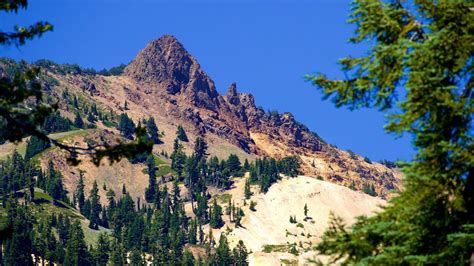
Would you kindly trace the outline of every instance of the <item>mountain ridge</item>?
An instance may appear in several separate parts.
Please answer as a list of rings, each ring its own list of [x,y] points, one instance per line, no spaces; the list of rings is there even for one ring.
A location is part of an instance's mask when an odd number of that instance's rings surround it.
[[[192,139],[198,136],[204,136],[209,144],[209,153],[224,158],[231,153],[236,153],[242,158],[253,159],[258,156],[266,156],[278,158],[294,155],[300,158],[302,172],[306,175],[320,178],[358,190],[370,187],[381,197],[389,197],[392,191],[401,189],[401,173],[396,169],[389,168],[381,164],[369,161],[352,153],[340,150],[328,144],[305,126],[297,121],[291,113],[266,112],[255,105],[255,100],[252,94],[238,92],[237,83],[231,83],[224,95],[217,92],[214,82],[201,67],[197,60],[192,56],[176,38],[170,35],[166,35],[147,44],[125,68],[121,75],[104,75],[78,70],[74,65],[60,66],[51,62],[38,65],[43,69],[42,76],[48,97],[57,100],[62,114],[73,121],[74,112],[64,98],[66,92],[79,100],[79,110],[88,109],[93,105],[112,118],[126,112],[136,123],[148,117],[154,118],[163,134],[163,144],[155,145],[154,152],[171,154],[173,141],[176,136],[176,127],[181,124]],[[183,143],[187,153],[192,152],[192,143]],[[98,127],[111,131],[110,127],[99,121]],[[112,134],[119,134],[113,129]],[[128,106],[123,106],[126,101]]]

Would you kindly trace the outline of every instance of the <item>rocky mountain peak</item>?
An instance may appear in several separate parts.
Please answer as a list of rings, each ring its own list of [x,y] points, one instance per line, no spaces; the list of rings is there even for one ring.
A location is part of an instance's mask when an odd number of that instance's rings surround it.
[[[240,98],[238,93],[237,92],[237,86],[235,82],[229,86],[229,87],[225,96],[228,102],[233,105],[238,105],[240,102]]]
[[[149,43],[142,49],[129,65],[124,69],[124,75],[131,78],[141,85],[150,87],[154,90],[159,91],[164,91],[168,94],[173,95],[182,95],[188,100],[197,106],[215,110],[219,106],[218,95],[214,83],[206,73],[202,69],[197,61],[173,35],[165,35]]]

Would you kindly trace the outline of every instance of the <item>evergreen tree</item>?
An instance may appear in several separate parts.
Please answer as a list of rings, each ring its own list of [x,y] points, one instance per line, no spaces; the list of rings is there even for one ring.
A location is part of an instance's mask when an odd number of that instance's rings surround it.
[[[350,41],[354,43],[365,43],[368,52],[359,57],[350,57],[340,60],[346,79],[332,80],[323,75],[309,77],[312,82],[323,91],[325,98],[331,98],[337,106],[346,106],[352,109],[360,107],[373,107],[390,113],[387,130],[394,133],[406,133],[412,135],[417,154],[414,160],[404,167],[404,188],[398,197],[392,199],[382,211],[369,218],[361,218],[348,230],[339,219],[334,219],[318,247],[319,252],[342,264],[378,264],[386,262],[395,265],[412,264],[467,265],[472,255],[474,208],[474,161],[465,158],[472,158],[473,136],[472,124],[473,104],[472,90],[473,86],[472,69],[474,43],[470,41],[473,37],[474,22],[471,1],[416,1],[412,2],[371,0],[367,1],[357,0],[352,3],[350,22],[355,25],[355,35]]]
[[[307,217],[308,217],[308,207],[306,203],[305,202],[304,209],[304,216]]]
[[[254,201],[250,201],[249,209],[252,211],[256,211],[256,207],[255,209],[256,206],[256,203]]]
[[[237,245],[233,250],[233,255],[234,265],[237,266],[245,266],[249,265],[248,258],[248,253],[246,248],[242,240],[239,240],[238,244]]]
[[[292,177],[295,177],[300,173],[299,170],[300,167],[299,158],[295,156],[288,156],[278,161],[278,170],[285,175]]]
[[[20,266],[25,265],[33,265],[31,254],[33,253],[33,218],[31,215],[31,211],[25,206],[20,206],[16,200],[17,199],[10,198],[7,203],[6,209],[7,217],[6,226],[2,231],[2,240],[5,239],[3,245],[3,262],[7,265],[16,265]],[[5,230],[6,228],[10,230]]]
[[[54,200],[60,200],[67,201],[67,193],[64,188],[62,180],[63,178],[60,172],[59,172],[55,170],[53,162],[50,160],[48,163],[48,174],[46,182],[46,191],[52,196]]]
[[[66,248],[66,252],[63,264],[66,265],[90,265],[90,258],[84,238],[84,234],[82,230],[81,226],[78,220],[76,220],[71,223],[69,230],[69,233]]]
[[[72,104],[75,109],[79,108],[79,105],[78,100],[76,95],[74,95]]]
[[[94,125],[96,121],[96,117],[91,113],[93,112],[89,112],[87,116],[87,120],[90,124]]]
[[[216,261],[221,265],[232,265],[233,261],[232,256],[226,236],[222,233],[219,240],[219,244],[216,250]]]
[[[146,125],[147,133],[148,137],[156,144],[161,144],[162,142],[159,135],[159,130],[157,126],[153,117],[151,117],[146,121]]]
[[[153,155],[149,155],[146,162],[147,166],[147,170],[149,177],[149,184],[145,191],[145,200],[150,203],[154,201],[156,194],[157,183],[156,182],[156,164],[155,159]]]
[[[120,115],[119,125],[118,128],[121,133],[124,137],[128,139],[133,140],[133,135],[135,131],[135,126],[134,122],[130,119],[126,113],[124,113]]]
[[[218,204],[216,199],[214,199],[212,209],[212,214],[210,218],[210,226],[213,228],[220,228],[224,223],[222,219],[222,209],[220,205]]]
[[[83,214],[83,209],[85,201],[85,196],[84,192],[85,188],[84,179],[84,172],[82,171],[80,171],[79,175],[80,173],[78,184],[76,188],[76,194],[75,192],[76,198],[80,212]]]
[[[186,155],[184,154],[183,147],[179,142],[178,138],[174,139],[173,151],[170,157],[171,159],[171,168],[175,171],[176,171],[178,178],[181,177],[184,167],[184,165],[186,161]]]
[[[189,140],[184,129],[181,125],[178,125],[176,135],[177,135],[177,139],[183,142],[188,142]]]
[[[27,145],[25,155],[25,160],[29,160],[30,159],[37,154],[43,151],[51,146],[50,143],[43,140],[35,136],[31,136],[29,140],[27,141]]]
[[[196,161],[199,162],[206,161],[207,159],[208,154],[207,152],[208,146],[206,141],[201,137],[197,137],[195,141],[194,150],[194,154],[196,158]]]
[[[89,228],[93,229],[98,230],[100,221],[100,215],[101,211],[100,198],[98,194],[99,191],[98,186],[96,181],[94,181],[93,186],[90,192],[89,199],[90,197],[91,206],[89,220],[90,220],[89,227]]]
[[[101,233],[98,238],[94,256],[94,260],[96,265],[104,266],[108,265],[109,257],[110,252],[111,252],[109,240],[107,234],[103,233]]]
[[[195,265],[194,260],[194,258],[191,252],[187,249],[184,252],[181,264],[183,266],[193,266]]]
[[[250,181],[248,177],[245,182],[244,191],[245,199],[250,199],[250,198],[252,194],[250,186]]]
[[[243,167],[243,170],[246,172],[250,171],[251,167],[250,163],[249,163],[248,159],[245,159]]]
[[[228,169],[230,177],[231,176],[237,176],[241,174],[240,172],[241,170],[241,164],[239,158],[234,154],[230,154],[226,163],[226,168]]]
[[[197,244],[197,237],[198,223],[196,219],[192,219],[189,226],[189,232],[188,236],[189,244]]]
[[[110,261],[111,259],[111,264],[114,266],[119,266],[126,265],[125,255],[122,246],[117,242],[119,241],[115,240],[112,245],[112,249],[111,256]]]
[[[84,128],[84,122],[80,114],[78,113],[80,112],[76,112],[75,114],[74,125],[76,128]]]

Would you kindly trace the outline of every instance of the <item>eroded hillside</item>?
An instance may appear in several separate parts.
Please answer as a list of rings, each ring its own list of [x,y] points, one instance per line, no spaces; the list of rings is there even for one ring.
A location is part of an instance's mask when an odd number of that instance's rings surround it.
[[[359,190],[370,188],[379,196],[387,197],[391,191],[400,189],[400,173],[395,169],[391,169],[378,163],[367,161],[363,157],[340,150],[328,144],[305,126],[297,122],[290,113],[267,113],[260,108],[256,107],[254,98],[251,94],[238,92],[236,84],[231,84],[226,94],[222,96],[218,93],[212,80],[200,66],[196,59],[188,53],[182,44],[172,36],[166,35],[148,44],[125,69],[122,75],[114,76],[106,76],[75,71],[58,71],[57,67],[42,64],[44,83],[51,101],[58,101],[62,114],[74,120],[74,111],[65,96],[76,99],[79,104],[79,109],[93,105],[111,119],[125,112],[136,122],[145,118],[154,117],[162,134],[163,143],[154,147],[155,153],[166,152],[171,153],[177,125],[183,125],[192,140],[197,136],[204,136],[208,142],[210,154],[224,158],[233,153],[240,157],[252,160],[258,156],[268,156],[279,158],[290,155],[297,155],[301,160],[303,173]],[[117,133],[113,125],[99,121],[97,125],[99,129],[106,129],[113,134]],[[128,179],[133,171],[123,171],[121,178]],[[184,144],[188,154],[193,145],[192,141]]]

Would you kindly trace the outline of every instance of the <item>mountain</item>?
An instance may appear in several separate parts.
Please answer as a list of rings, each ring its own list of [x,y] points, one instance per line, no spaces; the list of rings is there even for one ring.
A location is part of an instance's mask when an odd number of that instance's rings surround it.
[[[301,169],[304,174],[346,186],[356,190],[368,190],[384,198],[389,197],[392,190],[401,190],[400,172],[396,169],[368,160],[349,151],[343,151],[329,144],[296,120],[291,113],[267,112],[256,106],[253,95],[238,92],[236,83],[231,83],[225,95],[219,94],[213,81],[200,66],[198,62],[174,36],[166,35],[147,44],[125,68],[121,75],[102,75],[85,70],[76,65],[59,65],[44,59],[34,64],[43,69],[42,79],[49,98],[58,101],[62,115],[74,120],[73,96],[79,104],[78,110],[82,112],[94,105],[105,118],[111,120],[126,112],[137,124],[143,118],[153,117],[163,134],[163,144],[155,146],[154,152],[171,154],[177,126],[182,124],[192,141],[196,136],[203,136],[209,142],[209,153],[225,159],[231,153],[237,154],[242,159],[253,159],[264,156],[279,158],[291,155],[297,155],[301,162]],[[99,120],[96,126],[108,135],[120,135],[109,123]],[[3,60],[0,73],[8,73],[8,69],[14,67],[11,61]],[[67,170],[69,172],[76,172],[75,177],[71,177],[71,190],[77,178],[77,171]],[[187,152],[190,153],[193,143],[184,143]]]
[[[391,189],[400,189],[399,173],[380,164],[369,162],[358,156],[340,150],[328,144],[305,126],[297,122],[291,113],[266,113],[263,109],[256,107],[254,98],[251,94],[238,92],[236,83],[230,84],[226,94],[222,96],[218,93],[212,80],[205,72],[194,57],[188,53],[181,43],[174,36],[166,35],[147,45],[124,70],[123,76],[130,79],[134,85],[127,91],[129,100],[141,107],[146,97],[152,105],[161,107],[158,113],[166,114],[166,118],[183,123],[197,135],[216,136],[235,145],[247,153],[262,156],[270,156],[278,158],[289,155],[298,155],[303,163],[303,172],[308,175],[319,176],[334,182],[361,189],[368,185],[374,185],[376,192],[385,197]]]
[[[196,257],[207,258],[206,246],[225,232],[232,247],[236,246],[241,239],[251,252],[249,260],[252,265],[292,264],[304,263],[317,255],[311,247],[320,240],[332,213],[342,217],[347,224],[353,223],[357,215],[369,215],[378,210],[394,192],[401,189],[401,172],[390,163],[381,164],[329,144],[294,118],[291,113],[266,112],[257,106],[252,94],[239,92],[236,83],[230,84],[224,96],[219,93],[213,81],[194,58],[174,36],[166,35],[147,44],[128,65],[101,72],[70,64],[58,64],[44,59],[30,64],[0,57],[0,77],[10,77],[16,72],[31,66],[40,67],[39,80],[45,92],[45,102],[58,105],[59,113],[54,114],[42,128],[47,129],[51,138],[69,145],[86,147],[101,144],[113,145],[122,142],[128,142],[133,136],[125,134],[121,121],[144,125],[153,118],[157,125],[161,141],[153,147],[156,181],[152,181],[150,169],[144,158],[139,156],[110,164],[105,160],[97,168],[87,156],[77,156],[82,162],[77,166],[68,165],[66,152],[55,147],[46,147],[36,140],[33,151],[27,152],[29,143],[35,143],[33,138],[26,138],[20,144],[8,143],[0,144],[0,165],[19,164],[21,157],[30,154],[32,165],[39,164],[49,181],[36,182],[43,194],[55,192],[53,184],[61,179],[64,189],[59,189],[64,208],[48,208],[57,201],[37,199],[34,206],[39,210],[48,207],[47,212],[67,213],[72,217],[80,217],[82,228],[98,218],[81,208],[82,216],[78,214],[74,195],[82,175],[86,199],[90,198],[94,182],[96,201],[113,212],[120,210],[140,220],[147,211],[166,212],[171,195],[176,206],[183,210],[183,236],[192,236],[187,222],[199,220],[202,227],[199,243],[186,242],[186,248]],[[183,127],[190,141],[181,141],[187,155],[192,155],[196,137],[202,137],[207,141],[209,154],[228,161],[211,160],[202,164],[188,157],[185,174],[177,179],[170,160],[179,125]],[[293,156],[299,160],[301,175],[294,177],[278,176],[277,161],[257,160],[267,157],[281,159]],[[99,232],[109,233],[121,224],[121,216],[103,212],[100,219],[109,216],[111,224],[99,230],[85,229],[88,244],[96,243]],[[249,167],[260,174],[253,175],[246,170],[230,175],[230,154],[236,154],[241,161],[261,162]],[[157,191],[152,203],[147,204],[145,198],[151,182]],[[211,225],[212,214],[222,212],[220,226]],[[8,185],[10,179],[19,179],[6,171],[0,179]],[[25,171],[23,179],[36,178],[33,171]],[[12,154],[16,150],[15,159],[1,160]],[[265,181],[273,185],[264,189]],[[126,228],[133,228],[131,219]],[[142,235],[141,239],[148,239],[149,235]],[[4,169],[16,169],[11,165]],[[303,210],[309,207],[309,215]],[[179,198],[175,192],[180,191]]]

